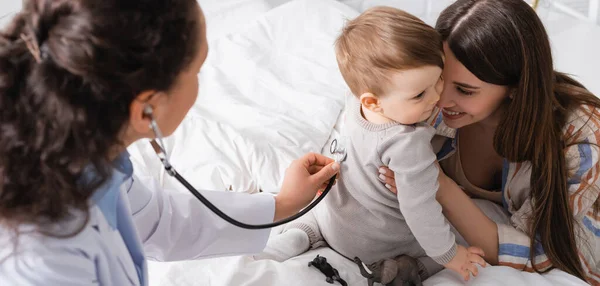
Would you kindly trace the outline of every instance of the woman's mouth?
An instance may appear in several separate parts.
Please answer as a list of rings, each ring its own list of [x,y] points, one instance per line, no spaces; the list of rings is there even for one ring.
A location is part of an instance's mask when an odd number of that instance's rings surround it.
[[[461,112],[452,111],[450,110],[442,109],[442,112],[445,118],[452,120],[454,120],[460,118],[466,114],[467,113]]]

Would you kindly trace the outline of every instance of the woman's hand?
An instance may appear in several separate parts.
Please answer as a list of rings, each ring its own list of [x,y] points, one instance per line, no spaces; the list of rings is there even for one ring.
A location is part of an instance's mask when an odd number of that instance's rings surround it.
[[[379,167],[379,179],[389,190],[395,194],[397,194],[395,179],[395,173],[385,166]],[[439,165],[439,164],[436,160],[436,165],[439,170],[438,177],[438,181],[440,185],[439,190],[444,189],[448,185],[457,184],[445,174]]]
[[[384,166],[383,166],[379,168],[379,179],[389,190],[395,194],[397,194],[394,171],[393,173],[388,167]]]
[[[299,159],[292,162],[286,171],[281,190],[275,198],[275,214],[274,221],[280,220],[296,213],[311,202],[315,197],[319,189],[338,173],[341,166],[332,159],[316,153],[308,153]]]

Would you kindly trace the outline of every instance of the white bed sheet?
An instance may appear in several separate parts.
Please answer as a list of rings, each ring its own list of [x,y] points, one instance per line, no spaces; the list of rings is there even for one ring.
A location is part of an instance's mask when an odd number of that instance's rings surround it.
[[[344,21],[357,15],[356,11],[340,3],[327,0],[298,0],[282,5],[285,0],[270,1],[230,0],[204,8],[209,22],[211,18],[221,22],[210,39],[211,49],[207,66],[202,70],[200,96],[196,105],[174,136],[167,139],[168,149],[172,151],[172,160],[181,173],[199,188],[223,190],[231,184],[235,189],[252,192],[277,186],[283,170],[289,161],[305,151],[327,150],[328,143],[339,134],[339,118],[346,89],[337,70],[333,55],[333,40]],[[353,263],[326,247],[311,251],[282,263],[271,261],[254,261],[246,255],[195,261],[165,263],[149,262],[151,285],[328,285],[321,273],[306,266],[317,254],[325,255],[350,285],[366,285],[366,281]],[[525,273],[506,267],[486,267],[469,285],[586,285],[579,280],[563,272],[556,270],[544,275]],[[136,164],[145,166],[136,170],[145,170],[159,176],[165,187],[182,189],[176,182],[164,177],[164,173],[146,145],[130,147]],[[460,278],[449,271],[442,271],[425,282],[425,285],[464,285]],[[243,20],[232,23],[236,18],[230,15],[247,15]],[[255,13],[236,11],[237,8]],[[218,17],[211,15],[211,11],[216,11]]]
[[[228,285],[243,286],[262,286],[273,285],[302,286],[307,285],[316,286],[320,285],[325,286],[330,284],[326,282],[323,275],[313,267],[308,267],[308,263],[318,254],[327,258],[328,262],[339,271],[341,277],[351,286],[357,285],[362,286],[367,285],[367,280],[361,276],[356,265],[351,261],[338,254],[329,248],[320,248],[305,253],[281,263],[268,260],[255,261],[249,256],[226,257],[197,261],[178,262],[174,263],[151,264],[151,270],[155,270],[162,266],[169,269],[160,277],[154,276],[151,285],[180,286],[189,285],[218,286]],[[514,286],[521,285],[588,285],[582,281],[559,270],[553,270],[543,275],[518,271],[510,267],[498,266],[493,267],[489,265],[485,268],[479,267],[480,274],[466,283],[456,274],[449,270],[444,270],[423,282],[425,286],[442,285],[454,286],[467,285],[495,286],[506,285]],[[273,234],[279,233],[279,229],[274,229]],[[332,285],[341,285],[337,283]]]

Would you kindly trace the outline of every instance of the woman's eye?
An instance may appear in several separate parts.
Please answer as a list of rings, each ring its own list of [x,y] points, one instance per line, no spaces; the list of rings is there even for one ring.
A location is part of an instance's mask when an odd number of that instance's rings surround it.
[[[458,91],[463,94],[466,95],[471,95],[475,92],[469,91],[468,91],[464,89],[459,86],[456,87],[457,91]]]

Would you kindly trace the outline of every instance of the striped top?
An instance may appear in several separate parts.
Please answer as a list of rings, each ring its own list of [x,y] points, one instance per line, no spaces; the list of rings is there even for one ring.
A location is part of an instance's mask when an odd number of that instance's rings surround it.
[[[565,154],[567,167],[569,176],[568,181],[569,203],[576,222],[576,235],[579,255],[588,283],[595,285],[600,285],[600,214],[593,211],[593,203],[599,199],[600,189],[600,162],[599,158],[600,150],[600,120],[590,116],[594,111],[596,118],[600,114],[600,110],[594,110],[587,106],[582,106],[569,116],[567,123],[563,130],[566,142]],[[531,166],[530,162],[515,163],[509,162],[505,159],[502,177],[501,202],[510,215],[510,225],[498,224],[499,252],[499,264],[527,271],[533,272],[532,262],[529,258],[530,250],[530,240],[528,234],[528,214],[532,212],[531,202],[529,197],[530,189]],[[442,114],[438,111],[436,116],[432,116],[430,124],[435,127],[438,135],[433,142],[439,161],[446,159],[456,153],[456,130],[445,125],[442,119]],[[538,270],[546,270],[552,266],[539,242],[535,247],[536,256],[534,262]],[[556,231],[560,231],[560,226],[556,226]]]

